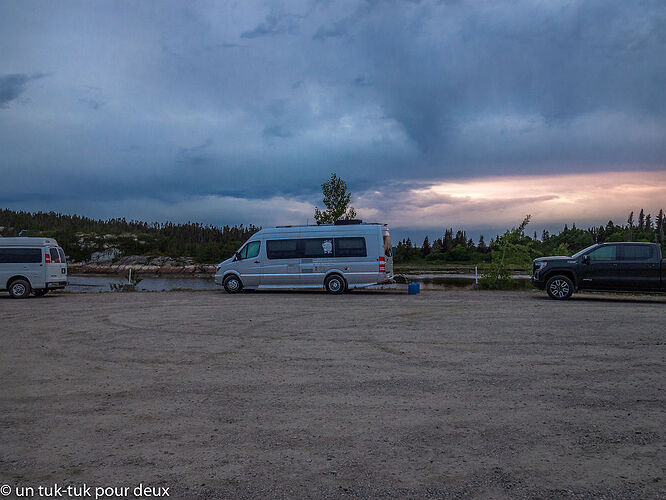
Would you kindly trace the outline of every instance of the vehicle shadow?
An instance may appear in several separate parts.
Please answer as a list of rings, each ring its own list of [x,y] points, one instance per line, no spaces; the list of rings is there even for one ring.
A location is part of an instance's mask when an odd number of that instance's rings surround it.
[[[340,294],[330,294],[323,290],[294,290],[290,289],[274,290],[243,290],[242,295],[319,295],[328,297],[339,296],[341,297],[357,295],[384,295],[388,294],[395,295],[407,295],[407,288],[403,290],[399,289],[367,290],[363,289],[356,289]],[[226,294],[224,288],[220,291]]]
[[[586,293],[582,294],[578,293],[573,295],[568,301],[583,302],[595,302],[618,303],[634,303],[657,304],[666,304],[666,296],[656,294],[652,295],[613,295]],[[535,300],[550,301],[556,302],[545,294],[543,295],[536,295],[532,298]]]
[[[63,295],[49,295],[38,297],[32,295],[26,299],[14,299],[8,294],[4,294],[0,293],[0,300],[16,300],[17,302],[22,301],[26,301],[26,300],[30,301],[37,300],[50,300],[55,299],[62,296]]]

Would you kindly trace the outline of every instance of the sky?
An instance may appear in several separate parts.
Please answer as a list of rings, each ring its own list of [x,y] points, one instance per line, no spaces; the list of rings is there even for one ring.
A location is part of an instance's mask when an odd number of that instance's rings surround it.
[[[244,1],[46,1],[6,0],[0,3],[0,207],[67,212],[101,218],[120,217],[142,220],[262,225],[311,223],[314,206],[321,206],[321,185],[334,171],[348,183],[354,206],[362,219],[390,224],[398,237],[442,234],[445,227],[466,228],[471,235],[498,233],[532,214],[531,230],[625,221],[630,210],[656,212],[666,205],[666,3],[661,0],[511,1]]]

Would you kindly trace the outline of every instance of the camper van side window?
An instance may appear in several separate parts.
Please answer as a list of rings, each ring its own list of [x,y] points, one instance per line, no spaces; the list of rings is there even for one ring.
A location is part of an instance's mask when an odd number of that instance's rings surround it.
[[[314,239],[301,239],[303,248],[302,256],[306,258],[322,258],[333,257],[333,253],[334,247],[332,238],[318,238]]]
[[[335,257],[367,257],[367,252],[366,247],[365,238],[361,237],[350,237],[346,238],[335,238]]]
[[[300,253],[298,247],[298,240],[294,239],[288,239],[284,240],[268,240],[266,243],[267,259],[277,259],[300,258]]]
[[[42,250],[39,248],[0,248],[0,263],[42,263]]]

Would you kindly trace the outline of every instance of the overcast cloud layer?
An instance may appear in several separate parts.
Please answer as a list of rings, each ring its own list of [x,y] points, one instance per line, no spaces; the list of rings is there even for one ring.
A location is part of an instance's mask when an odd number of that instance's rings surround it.
[[[26,209],[67,210],[95,216],[161,219],[170,217],[216,223],[302,222],[319,198],[319,185],[333,170],[345,178],[368,214],[381,218],[390,199],[408,203],[426,187],[462,179],[617,172],[664,173],[666,164],[666,5],[663,1],[425,1],[311,2],[49,2],[3,1],[0,5],[0,205]],[[424,227],[455,224],[456,210],[440,211],[425,219],[395,218],[398,225]]]

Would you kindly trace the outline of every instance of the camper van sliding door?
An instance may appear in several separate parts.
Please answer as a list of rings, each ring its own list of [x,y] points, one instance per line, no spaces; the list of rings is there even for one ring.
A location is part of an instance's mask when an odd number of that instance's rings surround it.
[[[328,238],[305,238],[300,241],[302,258],[300,266],[301,270],[301,280],[304,285],[317,287],[322,286],[325,272],[330,261],[334,256],[334,239],[330,237]]]
[[[266,247],[267,259],[263,268],[262,285],[286,287],[301,285],[300,276],[300,264],[299,239],[282,239],[280,240],[267,240]]]

